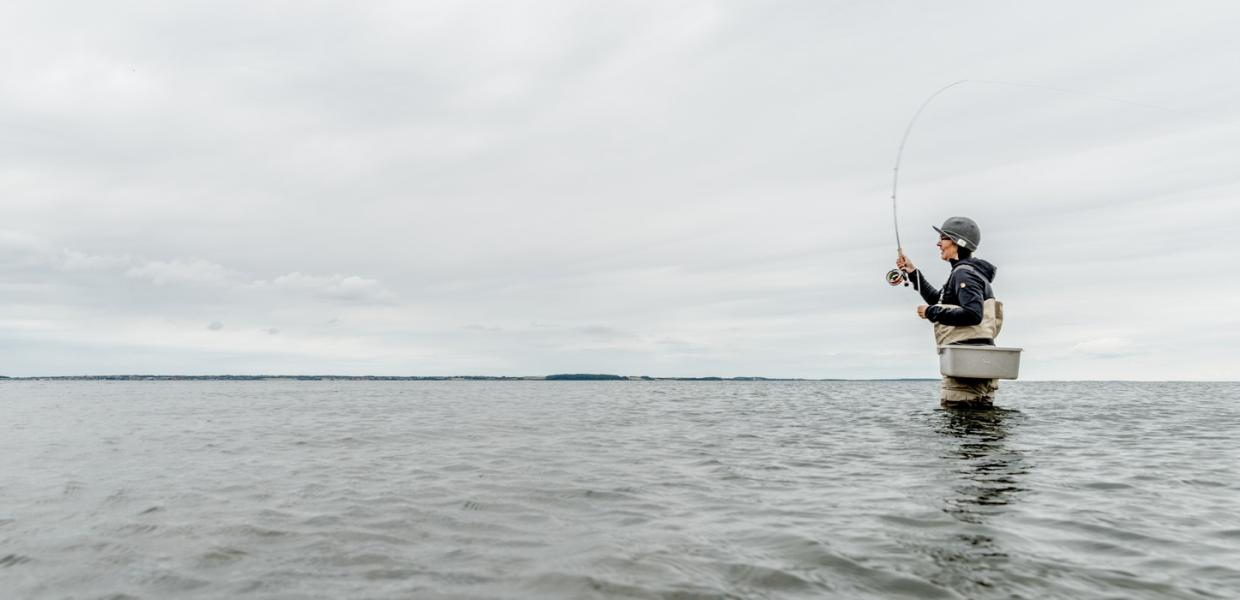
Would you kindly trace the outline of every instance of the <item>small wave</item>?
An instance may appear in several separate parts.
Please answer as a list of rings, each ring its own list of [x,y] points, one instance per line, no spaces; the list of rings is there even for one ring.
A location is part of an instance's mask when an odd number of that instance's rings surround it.
[[[1090,489],[1101,490],[1113,490],[1132,489],[1132,485],[1120,482],[1087,482],[1082,486]]]
[[[198,558],[198,562],[203,566],[210,567],[221,566],[231,564],[241,560],[249,554],[241,549],[229,547],[219,547],[202,554]]]
[[[31,562],[33,559],[29,557],[17,554],[10,554],[0,557],[0,567],[11,567]]]
[[[247,524],[241,524],[239,525],[233,525],[222,528],[221,533],[228,535],[244,538],[267,539],[281,538],[294,535],[294,533],[289,531],[268,528]]]
[[[659,597],[695,599],[696,598],[739,598],[743,596],[721,590],[691,586],[661,588],[611,580],[603,577],[571,573],[552,572],[538,575],[526,580],[521,586],[525,591],[538,596],[574,598],[636,598]]]
[[[381,568],[368,570],[363,572],[363,576],[368,580],[372,581],[381,580],[407,580],[425,574],[423,570],[411,568]]]

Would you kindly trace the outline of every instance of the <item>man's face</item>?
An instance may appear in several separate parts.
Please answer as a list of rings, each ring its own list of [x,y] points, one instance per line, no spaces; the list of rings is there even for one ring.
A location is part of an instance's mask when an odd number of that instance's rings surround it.
[[[958,256],[958,248],[955,242],[946,236],[940,236],[940,238],[936,245],[940,250],[940,256],[942,260],[946,261],[955,260]]]

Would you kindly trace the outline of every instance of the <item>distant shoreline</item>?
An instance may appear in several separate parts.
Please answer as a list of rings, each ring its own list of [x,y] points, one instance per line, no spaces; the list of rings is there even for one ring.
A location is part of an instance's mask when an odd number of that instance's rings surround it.
[[[672,377],[626,376],[599,374],[555,374],[543,376],[363,376],[341,375],[85,375],[16,377],[0,376],[0,381],[223,381],[267,381],[272,380],[303,381],[721,381],[744,382],[813,381],[937,381],[937,378],[842,379],[833,378],[821,379],[750,377]]]

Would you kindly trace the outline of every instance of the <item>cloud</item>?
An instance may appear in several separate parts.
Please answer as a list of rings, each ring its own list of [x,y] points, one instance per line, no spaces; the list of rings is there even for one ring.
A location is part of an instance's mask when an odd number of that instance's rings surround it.
[[[261,291],[315,298],[359,302],[390,302],[396,296],[378,280],[352,275],[317,275],[296,271],[270,279],[248,279],[244,273],[215,262],[199,258],[150,259],[142,256],[97,254],[66,248],[52,258],[35,262],[52,266],[69,273],[115,272],[130,280],[139,280],[161,287],[207,287],[238,292]],[[0,232],[0,247],[8,247],[13,253],[31,257],[51,257],[48,243],[39,237],[15,232]]]
[[[134,265],[134,259],[129,256],[116,256],[96,255],[69,249],[63,249],[60,256],[60,267],[69,271],[86,271],[120,269]]]
[[[608,341],[626,339],[636,337],[631,333],[609,326],[596,324],[576,328],[576,332],[580,333],[587,337],[603,341]]]
[[[211,321],[205,328],[211,331],[221,331],[224,327],[223,323],[219,321]]]
[[[221,265],[201,259],[174,259],[170,261],[145,261],[126,270],[125,276],[134,279],[148,280],[158,286],[171,285],[181,285],[223,287],[232,285],[238,282],[238,275]]]
[[[0,230],[0,269],[26,268],[42,266],[48,261],[47,257],[52,252],[50,246],[44,238],[24,231],[8,230]]]
[[[486,325],[479,323],[472,323],[462,326],[462,329],[470,331],[489,333],[498,333],[506,331],[503,327]]]
[[[1134,341],[1126,338],[1114,337],[1104,337],[1081,342],[1072,347],[1074,351],[1094,357],[1109,358],[1116,358],[1130,356],[1137,353],[1138,349]]]
[[[45,240],[38,236],[27,232],[14,230],[5,229],[0,231],[0,249],[7,253],[37,253],[45,251],[48,245]]]
[[[395,298],[394,294],[385,288],[379,281],[362,277],[336,274],[328,276],[318,276],[297,272],[292,272],[275,278],[269,281],[259,281],[254,283],[255,287],[272,289],[336,300],[358,302],[386,302]]]

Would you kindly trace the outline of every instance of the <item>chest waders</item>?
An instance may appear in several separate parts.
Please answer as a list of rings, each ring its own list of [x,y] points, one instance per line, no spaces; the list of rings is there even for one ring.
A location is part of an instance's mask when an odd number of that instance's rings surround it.
[[[952,326],[935,323],[933,329],[936,346],[940,346],[971,342],[988,345],[994,345],[994,341],[1001,330],[1003,321],[1003,303],[992,297],[983,301],[983,316],[980,324],[969,326]],[[988,408],[992,406],[993,397],[998,388],[998,379],[978,379],[943,376],[941,387],[941,405],[945,408]],[[971,265],[960,265],[955,270],[966,269],[977,272]],[[951,277],[940,294],[940,300],[951,282]],[[944,304],[940,301],[940,306],[959,308],[955,305]]]

